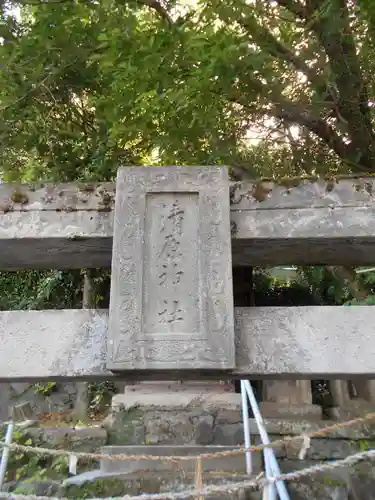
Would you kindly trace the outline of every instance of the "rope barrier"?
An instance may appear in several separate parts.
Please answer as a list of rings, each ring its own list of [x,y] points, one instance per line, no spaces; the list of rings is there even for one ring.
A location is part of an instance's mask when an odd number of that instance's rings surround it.
[[[324,436],[334,431],[366,423],[375,420],[375,412],[352,420],[333,424],[309,433],[304,433],[297,436],[291,436],[266,444],[246,448],[244,447],[226,451],[186,456],[125,455],[114,455],[99,453],[90,453],[60,450],[22,445],[16,443],[8,444],[0,441],[0,447],[23,452],[54,456],[64,456],[97,460],[103,460],[138,461],[142,460],[157,461],[165,461],[177,463],[183,461],[196,460],[195,481],[195,488],[176,492],[152,494],[142,494],[137,496],[109,497],[105,500],[175,500],[194,497],[202,500],[204,496],[216,493],[234,492],[244,488],[249,489],[259,489],[278,481],[288,481],[295,480],[324,471],[355,464],[365,458],[375,458],[375,450],[369,450],[352,455],[342,460],[316,465],[294,472],[279,475],[273,478],[259,478],[237,482],[231,482],[220,485],[211,485],[203,486],[203,460],[232,456],[247,452],[260,452],[267,448],[274,448],[282,446],[290,442],[309,439]],[[0,499],[27,500],[69,500],[55,497],[48,497],[0,492]]]
[[[214,459],[220,457],[227,457],[242,454],[246,452],[260,452],[267,448],[277,448],[289,443],[306,439],[306,437],[310,438],[322,437],[334,431],[366,423],[375,420],[375,411],[362,417],[351,420],[334,424],[317,430],[295,436],[289,436],[272,442],[268,444],[263,444],[247,448],[243,447],[239,447],[232,450],[228,450],[197,455],[175,456],[141,455],[115,455],[99,453],[90,453],[53,449],[23,445],[17,443],[7,444],[3,441],[0,441],[0,449],[7,447],[11,450],[54,456],[68,456],[73,455],[80,459],[122,461],[138,461],[142,460],[151,461],[164,461],[178,463],[178,462],[201,459],[206,460]]]
[[[217,493],[232,493],[244,489],[258,490],[269,484],[274,483],[281,480],[286,481],[298,480],[321,472],[354,465],[367,458],[375,458],[375,449],[348,456],[344,459],[312,466],[293,472],[282,474],[272,478],[261,478],[253,480],[246,480],[239,482],[231,482],[220,485],[209,485],[199,489],[188,489],[176,492],[161,493],[155,494],[143,494],[134,496],[130,495],[102,498],[91,498],[87,500],[178,500],[187,499],[193,497],[205,496]],[[63,497],[51,497],[0,492],[0,499],[19,500],[71,500]]]

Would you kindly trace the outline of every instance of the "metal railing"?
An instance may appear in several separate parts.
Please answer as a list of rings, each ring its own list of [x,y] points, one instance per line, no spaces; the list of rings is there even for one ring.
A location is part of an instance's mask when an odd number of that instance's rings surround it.
[[[249,402],[259,431],[261,440],[263,444],[270,444],[270,440],[266,429],[264,421],[262,416],[251,385],[248,380],[241,380],[242,413],[244,429],[244,440],[245,448],[251,448],[251,438],[249,416]],[[291,500],[284,481],[276,481],[278,482],[268,484],[264,487],[263,494],[263,500],[276,500],[278,496],[280,500]],[[281,474],[279,466],[273,448],[267,448],[263,450],[266,479],[270,479]],[[252,459],[251,452],[246,451],[246,468],[247,474],[252,475]]]

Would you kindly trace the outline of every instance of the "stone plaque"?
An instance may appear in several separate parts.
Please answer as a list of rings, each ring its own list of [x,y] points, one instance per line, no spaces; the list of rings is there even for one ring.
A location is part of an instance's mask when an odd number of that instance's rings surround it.
[[[235,365],[233,303],[232,288],[229,186],[227,170],[221,167],[125,167],[118,170],[115,211],[107,367],[112,370],[175,369],[233,369]]]

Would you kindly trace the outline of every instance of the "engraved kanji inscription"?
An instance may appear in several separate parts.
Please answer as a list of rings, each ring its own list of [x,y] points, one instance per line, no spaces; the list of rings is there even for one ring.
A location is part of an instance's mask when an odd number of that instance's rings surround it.
[[[170,301],[164,300],[164,306],[163,310],[159,312],[159,323],[162,324],[169,323],[173,323],[179,321],[183,321],[183,311],[180,307],[179,301],[177,300]]]
[[[181,207],[177,197],[170,207],[163,203],[162,208],[165,212],[161,213],[160,226],[160,234],[165,238],[161,250],[158,256],[159,286],[169,282],[175,285],[180,284],[183,273],[181,259],[183,255],[181,252],[181,239],[183,227],[184,215],[184,211]]]
[[[198,285],[198,258],[196,249],[192,249],[190,244],[191,238],[197,237],[198,229],[198,197],[196,193],[153,193],[146,196],[145,235],[145,256],[143,272],[144,322],[144,330],[146,334],[178,334],[198,332],[200,327]]]

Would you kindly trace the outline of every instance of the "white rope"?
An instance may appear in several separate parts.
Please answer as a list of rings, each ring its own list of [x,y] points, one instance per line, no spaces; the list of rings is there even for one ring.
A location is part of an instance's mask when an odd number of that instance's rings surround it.
[[[307,437],[312,438],[322,437],[332,432],[362,424],[366,424],[371,421],[375,421],[375,412],[349,421],[342,422],[307,433],[296,436],[289,436],[270,443],[256,446],[251,446],[250,448],[240,447],[236,447],[230,450],[208,453],[197,455],[170,456],[142,455],[113,455],[104,453],[93,453],[81,452],[22,445],[17,443],[8,444],[0,440],[0,449],[6,447],[12,450],[45,455],[56,456],[67,456],[74,455],[79,459],[102,460],[104,459],[114,461],[138,461],[142,460],[153,461],[165,461],[175,463],[200,459],[205,460],[214,459],[220,457],[228,457],[241,454],[248,452],[259,452],[269,448],[276,448],[292,442],[299,441]]]
[[[121,497],[93,498],[87,500],[179,500],[208,495],[216,493],[235,492],[242,489],[262,489],[266,484],[274,483],[281,480],[288,481],[296,480],[322,472],[356,464],[362,460],[368,458],[375,458],[375,448],[349,456],[342,460],[338,460],[334,462],[322,463],[297,471],[283,474],[269,479],[247,480],[240,482],[232,482],[220,485],[208,485],[201,489],[187,489],[182,491],[156,494],[143,494],[135,496],[126,495]],[[0,492],[0,499],[21,500],[71,500],[67,498],[49,497],[44,496],[28,495]]]

